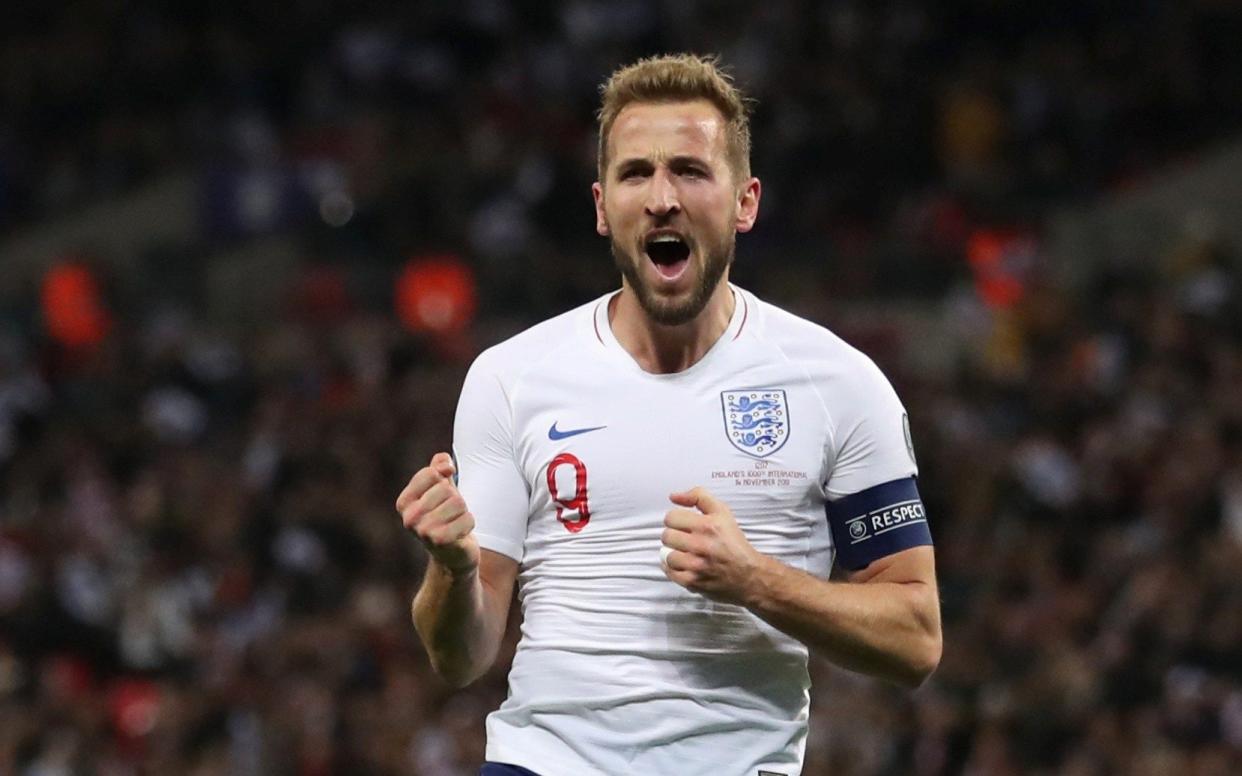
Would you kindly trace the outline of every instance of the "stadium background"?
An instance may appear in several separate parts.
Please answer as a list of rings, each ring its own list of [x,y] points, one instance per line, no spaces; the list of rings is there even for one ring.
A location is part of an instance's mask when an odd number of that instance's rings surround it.
[[[938,551],[947,647],[939,673],[912,695],[816,663],[807,774],[1222,774],[1242,772],[1242,318],[1238,296],[1242,187],[1242,12],[1226,0],[1006,3],[991,0],[755,3],[468,0],[450,4],[205,4],[176,12],[152,2],[19,2],[0,12],[0,774],[470,774],[482,755],[482,716],[503,698],[506,658],[478,685],[454,694],[432,676],[409,623],[408,602],[424,561],[391,508],[406,477],[449,440],[456,392],[471,354],[501,337],[616,286],[605,244],[592,231],[596,85],[616,64],[669,49],[720,53],[756,101],[754,168],[766,184],[759,227],[740,240],[735,279],[764,297],[833,328],[877,358],[909,406]]]

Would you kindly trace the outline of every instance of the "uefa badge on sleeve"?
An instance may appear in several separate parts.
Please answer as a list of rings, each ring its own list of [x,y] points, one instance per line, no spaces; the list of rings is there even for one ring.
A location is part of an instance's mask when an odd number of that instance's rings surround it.
[[[906,447],[909,456],[912,463],[917,467],[918,465],[914,449],[909,418],[907,413],[903,413],[902,417],[903,429]]]
[[[790,427],[788,407],[785,390],[764,388],[760,389],[722,391],[722,409],[725,433],[730,443],[743,453],[760,458],[766,457],[782,447],[788,438]]]

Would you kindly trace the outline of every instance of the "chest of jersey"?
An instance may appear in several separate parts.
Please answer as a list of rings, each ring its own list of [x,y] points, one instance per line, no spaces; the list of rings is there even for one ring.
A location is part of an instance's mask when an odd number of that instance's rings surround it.
[[[822,403],[803,375],[758,364],[742,364],[726,373],[655,376],[610,370],[543,380],[539,396],[522,396],[517,422],[519,463],[530,490],[527,544],[534,557],[555,559],[559,553],[582,560],[583,554],[648,556],[657,551],[670,494],[702,485],[728,505],[755,548],[802,567],[823,517],[824,454],[828,424]]]

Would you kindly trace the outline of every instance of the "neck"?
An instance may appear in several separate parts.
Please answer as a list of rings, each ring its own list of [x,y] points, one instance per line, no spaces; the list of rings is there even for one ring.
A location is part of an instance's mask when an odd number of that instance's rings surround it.
[[[612,298],[609,308],[609,321],[615,338],[645,372],[657,374],[669,374],[684,371],[702,359],[727,328],[734,312],[735,298],[725,275],[714,291],[707,304],[698,316],[683,325],[669,326],[654,322],[642,308],[632,288],[624,281],[621,293]]]

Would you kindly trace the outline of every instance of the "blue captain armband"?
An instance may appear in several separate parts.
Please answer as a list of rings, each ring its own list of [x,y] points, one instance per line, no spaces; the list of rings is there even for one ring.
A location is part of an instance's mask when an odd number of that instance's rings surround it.
[[[881,484],[826,504],[827,517],[837,555],[837,561],[845,570],[854,571],[864,568],[877,559],[914,547],[933,544],[915,478],[910,477]]]

